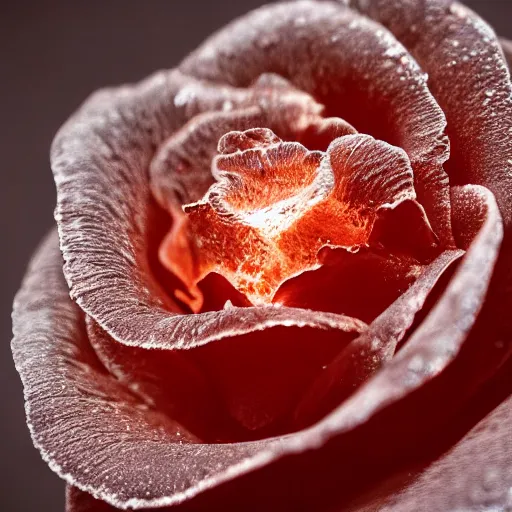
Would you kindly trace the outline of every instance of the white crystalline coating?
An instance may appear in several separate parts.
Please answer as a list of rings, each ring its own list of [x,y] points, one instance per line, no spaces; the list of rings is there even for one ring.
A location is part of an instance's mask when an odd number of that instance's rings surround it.
[[[193,86],[184,86],[176,95],[174,99],[174,103],[176,107],[184,107],[196,98],[197,92],[196,88]]]

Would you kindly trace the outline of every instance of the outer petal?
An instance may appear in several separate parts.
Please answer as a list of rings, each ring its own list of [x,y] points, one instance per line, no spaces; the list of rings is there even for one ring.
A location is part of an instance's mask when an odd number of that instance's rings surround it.
[[[376,498],[365,505],[345,506],[336,510],[347,512],[426,512],[450,510],[476,511],[481,510],[505,510],[512,505],[509,490],[512,484],[512,438],[510,434],[512,427],[512,398],[509,398],[482,420],[450,450],[427,468],[406,479],[406,483],[400,485],[401,489],[394,493]],[[66,491],[66,512],[112,512],[118,510],[69,485]],[[193,510],[213,510],[211,501],[205,508],[198,507]],[[330,512],[335,509],[329,506]],[[160,510],[176,510],[168,508]],[[315,510],[325,510],[319,507]]]
[[[327,113],[345,119],[359,131],[401,147],[408,153],[415,173],[418,198],[425,208],[436,232],[445,243],[451,242],[448,178],[442,167],[448,156],[448,143],[444,135],[445,121],[443,113],[428,90],[425,76],[404,47],[384,28],[348,9],[330,2],[315,2],[306,0],[263,7],[234,22],[204,43],[200,48],[184,61],[180,69],[185,73],[223,83],[245,87],[264,72],[278,73],[291,81],[297,87],[312,94],[327,107]]]
[[[429,86],[447,118],[451,149],[450,161],[447,165],[451,178],[460,183],[472,183],[484,185],[494,193],[502,214],[506,230],[512,225],[512,112],[512,84],[499,42],[493,30],[476,14],[461,4],[450,0],[353,0],[352,4],[388,28],[409,50],[429,76]]]
[[[35,444],[53,469],[70,483],[116,506],[151,507],[174,504],[222,482],[267,464],[287,453],[301,453],[305,450],[321,446],[332,437],[339,443],[351,443],[351,433],[363,423],[371,424],[377,411],[387,408],[443,372],[459,351],[479,309],[492,271],[501,238],[499,214],[491,195],[483,190],[469,187],[463,191],[461,208],[467,213],[471,207],[486,211],[481,229],[443,297],[411,339],[388,366],[371,379],[347,402],[310,430],[279,439],[236,444],[194,444],[197,440],[177,423],[146,407],[114,378],[106,374],[94,355],[85,337],[81,312],[69,299],[66,285],[61,276],[61,262],[55,236],[49,238],[33,261],[22,288],[15,301],[13,350],[16,364],[24,382],[28,420]],[[442,396],[445,401],[452,390],[447,388]],[[336,452],[328,450],[322,456],[336,456]],[[301,473],[307,476],[308,468],[302,468]],[[340,475],[346,471],[339,465]],[[407,420],[414,422],[414,415]]]
[[[402,512],[461,511],[474,512],[483,510],[490,511],[504,511],[512,508],[512,497],[510,491],[512,487],[512,405],[511,396],[473,428],[465,437],[444,455],[419,474],[401,490],[389,497],[357,509],[358,512]],[[356,508],[350,508],[350,512],[355,512]]]
[[[325,369],[312,385],[300,403],[296,415],[297,419],[300,423],[307,422],[323,411],[331,409],[345,399],[357,388],[394,356],[397,345],[412,325],[415,317],[425,304],[428,296],[445,271],[451,264],[462,256],[463,252],[455,250],[442,253],[436,260],[426,267],[415,283],[376,319],[369,326],[361,335],[350,343]]]
[[[27,418],[34,443],[52,469],[69,483],[119,507],[156,506],[179,502],[216,483],[234,476],[244,468],[246,459],[261,449],[262,443],[248,443],[237,445],[215,445],[195,444],[198,440],[177,423],[153,410],[131,393],[114,377],[106,373],[94,354],[85,335],[83,315],[77,306],[70,301],[66,284],[62,276],[61,259],[56,236],[54,232],[44,243],[33,260],[23,285],[15,300],[13,349],[16,366],[22,378],[27,406]],[[259,460],[258,465],[268,459],[268,453]]]
[[[185,77],[178,72],[157,74],[137,86],[97,93],[64,126],[56,137],[52,149],[52,166],[57,187],[58,202],[56,213],[62,250],[65,262],[64,271],[72,296],[86,313],[114,338],[127,345],[148,348],[182,349],[205,344],[212,340],[281,325],[306,326],[356,331],[365,325],[339,315],[288,308],[248,308],[209,312],[199,315],[183,314],[183,309],[164,292],[153,274],[154,268],[150,263],[151,254],[156,254],[159,233],[155,232],[163,213],[152,200],[149,187],[148,169],[156,147],[189,119],[203,111],[221,109],[226,100],[241,101],[246,99],[241,92]]]

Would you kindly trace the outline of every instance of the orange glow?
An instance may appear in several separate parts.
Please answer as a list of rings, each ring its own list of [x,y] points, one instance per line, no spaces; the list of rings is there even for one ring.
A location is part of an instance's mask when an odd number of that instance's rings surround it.
[[[284,142],[268,129],[257,128],[241,132],[230,132],[219,140],[219,154],[213,161],[214,175],[217,180],[200,201],[183,207],[185,214],[175,214],[175,224],[162,247],[161,255],[168,267],[187,285],[191,298],[182,297],[195,311],[200,308],[201,298],[197,283],[209,273],[215,272],[223,276],[255,305],[270,304],[280,286],[289,279],[320,266],[317,255],[323,247],[344,248],[353,252],[367,245],[379,208],[392,208],[401,202],[415,197],[409,160],[402,151],[366,135],[348,135],[335,139],[326,152],[310,151],[297,142]]]

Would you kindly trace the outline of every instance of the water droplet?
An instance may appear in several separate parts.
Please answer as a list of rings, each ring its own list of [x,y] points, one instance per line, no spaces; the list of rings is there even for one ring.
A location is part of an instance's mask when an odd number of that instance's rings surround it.
[[[222,109],[224,111],[231,111],[233,108],[233,104],[231,101],[227,100],[223,102]]]

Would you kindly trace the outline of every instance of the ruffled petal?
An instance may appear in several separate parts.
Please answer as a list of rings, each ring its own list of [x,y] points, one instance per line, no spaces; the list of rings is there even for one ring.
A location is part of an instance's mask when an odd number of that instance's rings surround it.
[[[446,167],[454,183],[473,183],[483,185],[493,192],[504,222],[505,238],[494,273],[492,283],[477,325],[466,346],[475,348],[467,357],[473,364],[467,371],[475,376],[488,377],[494,373],[511,349],[512,326],[510,312],[512,306],[510,261],[512,256],[512,128],[512,84],[500,43],[492,29],[476,14],[460,3],[442,0],[407,0],[403,1],[387,0],[353,0],[352,4],[388,28],[409,50],[429,76],[429,85],[433,94],[446,115],[451,146],[451,157]],[[462,226],[475,225],[471,218],[485,217],[485,210],[467,215],[461,215],[453,232],[463,232]],[[495,344],[493,349],[488,349],[478,358],[478,337],[489,340],[488,345]],[[468,243],[461,236],[457,235],[458,243]]]
[[[72,296],[84,311],[116,340],[126,345],[144,348],[182,349],[201,345],[224,337],[247,333],[279,325],[356,330],[365,324],[338,315],[291,308],[235,308],[194,315],[186,314],[181,304],[164,291],[154,275],[149,252],[157,253],[156,244],[160,242],[155,230],[163,213],[152,199],[149,184],[148,171],[156,148],[194,116],[209,110],[221,110],[226,101],[247,101],[247,95],[224,86],[217,86],[187,77],[176,71],[156,75],[136,86],[103,91],[96,94],[66,123],[57,135],[52,148],[52,166],[57,187],[58,202],[55,214],[59,229],[61,249],[64,257],[64,271]]]
[[[394,400],[404,396],[441,373],[455,358],[461,349],[481,309],[498,255],[503,235],[502,221],[494,197],[487,189],[477,186],[468,186],[453,190],[455,217],[467,217],[474,214],[481,220],[480,229],[458,269],[442,296],[433,309],[394,358],[350,399],[346,405],[330,415],[324,422],[335,428],[337,419],[347,417],[350,411],[359,408],[357,414],[363,417],[376,406],[380,407],[390,400]]]
[[[282,138],[289,140],[303,139],[310,140],[324,139],[327,133],[340,136],[349,133],[353,133],[354,129],[347,123],[337,119],[325,120],[320,115],[324,107],[316,102],[310,95],[295,88],[287,81],[276,75],[263,74],[247,89],[238,89],[227,87],[223,89],[226,99],[220,111],[210,111],[197,115],[172,135],[159,147],[150,167],[150,181],[153,194],[161,206],[168,210],[175,210],[183,204],[198,201],[213,182],[211,163],[217,152],[218,141],[228,132],[246,130],[252,128],[269,128],[274,131]],[[174,101],[179,104],[188,102],[188,98],[204,91],[191,89],[193,91],[178,94]],[[208,110],[216,108],[214,104],[203,106]],[[219,88],[211,84],[214,90]]]
[[[219,143],[227,151],[214,159],[214,172],[219,181],[212,186],[201,201],[185,206],[191,249],[187,260],[195,264],[188,282],[194,286],[209,273],[217,272],[227,279],[254,304],[268,304],[272,301],[279,287],[291,278],[319,267],[318,252],[325,247],[341,247],[354,251],[368,244],[379,210],[393,209],[405,201],[415,199],[412,170],[406,152],[367,135],[357,134],[339,137],[330,144],[326,153],[308,150],[297,142],[282,142],[269,130],[255,129],[242,132],[228,132]],[[171,255],[177,254],[182,242],[179,238],[169,249]]]
[[[345,119],[358,130],[405,149],[410,157],[415,176],[419,201],[423,204],[437,234],[446,245],[452,243],[450,224],[450,210],[448,180],[442,166],[449,156],[448,141],[444,134],[445,120],[443,113],[428,90],[425,77],[417,64],[404,47],[384,28],[348,9],[330,2],[305,1],[286,3],[261,8],[234,22],[208,40],[185,60],[180,68],[184,73],[218,82],[239,86],[247,86],[262,73],[271,72],[284,76],[300,89],[310,93],[327,108],[327,113]]]
[[[421,66],[429,75],[429,87],[444,113],[448,122],[447,132],[451,142],[451,157],[446,166],[453,181],[457,183],[473,183],[485,186],[493,192],[500,208],[506,229],[512,225],[512,114],[512,84],[499,42],[491,27],[470,9],[457,2],[442,0],[372,0],[351,0],[353,5],[389,29],[408,49]]]
[[[179,423],[152,408],[106,371],[97,358],[87,339],[82,311],[69,299],[67,287],[62,275],[62,262],[56,234],[54,232],[44,243],[32,261],[21,289],[16,298],[13,315],[14,337],[12,345],[16,366],[22,378],[27,406],[27,419],[35,445],[51,468],[69,483],[115,506],[139,508],[163,506],[178,503],[206,489],[268,462],[279,454],[279,440],[236,444],[204,444]]]
[[[135,347],[129,347],[115,341],[88,316],[86,323],[88,339],[98,358],[105,368],[135,395],[141,398],[144,403],[165,415],[178,420],[185,425],[204,441],[217,441],[221,439],[233,439],[235,434],[226,418],[226,412],[218,395],[200,367],[196,364],[190,351],[152,350]]]

